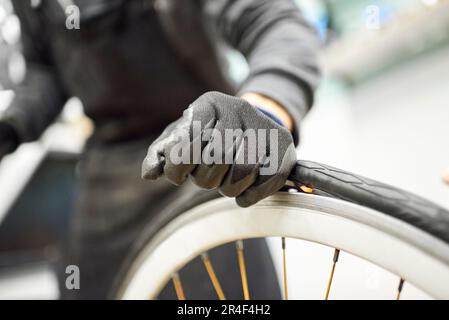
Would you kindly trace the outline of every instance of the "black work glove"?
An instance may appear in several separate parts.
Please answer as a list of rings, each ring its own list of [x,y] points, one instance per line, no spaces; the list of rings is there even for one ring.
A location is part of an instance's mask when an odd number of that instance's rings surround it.
[[[165,175],[168,180],[177,185],[182,184],[190,174],[195,184],[202,188],[209,189],[219,188],[219,192],[225,196],[236,197],[237,204],[243,207],[247,207],[276,192],[283,186],[296,162],[296,154],[292,136],[288,130],[259,111],[245,100],[216,92],[209,92],[202,95],[185,110],[182,117],[168,126],[157,140],[153,142],[143,163],[142,172],[143,178],[153,180]]]
[[[18,137],[14,129],[8,123],[0,121],[0,161],[1,161],[3,157],[12,152],[15,151],[19,144]]]

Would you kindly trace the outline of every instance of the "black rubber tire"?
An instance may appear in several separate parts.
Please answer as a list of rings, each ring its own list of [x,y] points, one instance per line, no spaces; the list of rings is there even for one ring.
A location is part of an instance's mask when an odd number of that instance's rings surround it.
[[[449,211],[421,197],[406,191],[358,175],[325,165],[309,161],[298,161],[298,164],[291,174],[290,179],[297,184],[301,185],[305,185],[314,189],[319,193],[338,198],[370,208],[386,214],[416,227],[449,244]]]

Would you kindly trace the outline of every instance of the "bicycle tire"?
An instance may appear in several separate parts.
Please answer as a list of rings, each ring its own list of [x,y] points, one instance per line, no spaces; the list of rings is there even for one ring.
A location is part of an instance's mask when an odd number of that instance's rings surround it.
[[[449,212],[437,205],[416,195],[405,191],[358,175],[325,165],[309,161],[299,161],[288,179],[298,185],[305,185],[313,188],[316,193],[322,196],[337,198],[375,210],[413,226],[448,244],[449,236],[445,232],[449,231]],[[159,214],[143,233],[141,238],[137,241],[122,267],[113,287],[110,297],[117,298],[122,289],[122,284],[135,260],[146,246],[161,229],[183,213],[197,206],[220,197],[217,191],[211,191],[187,189],[188,193],[183,193],[169,206]]]
[[[325,194],[325,195],[334,197],[379,211],[410,224],[422,230],[427,232],[449,244],[449,211],[432,202],[412,193],[400,189],[362,176],[326,165],[310,161],[298,161],[297,165],[290,175],[290,179],[297,184],[305,185]]]

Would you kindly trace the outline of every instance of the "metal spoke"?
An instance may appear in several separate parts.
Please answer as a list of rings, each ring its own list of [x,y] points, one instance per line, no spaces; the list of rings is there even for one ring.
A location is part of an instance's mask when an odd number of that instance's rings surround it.
[[[396,300],[400,300],[401,296],[401,294],[404,284],[405,280],[401,278],[399,282],[398,288],[397,291]]]
[[[216,275],[211,261],[208,254],[207,253],[203,253],[201,257],[207,272],[210,278],[217,295],[220,300],[224,300],[226,299],[220,284]]]
[[[244,257],[244,251],[243,242],[244,241],[240,240],[236,242],[237,252],[239,265],[241,277],[243,292],[245,301],[246,300],[250,300],[250,298],[247,279],[245,262]]]
[[[329,279],[325,297],[325,300],[328,300],[330,291],[331,288],[334,275],[336,266],[336,264],[338,261],[340,251],[339,249],[335,249],[333,258],[333,262],[331,271]]]
[[[178,300],[186,300],[183,288],[180,277],[178,273],[174,273],[172,277],[173,282]]]
[[[282,237],[282,242],[283,260],[283,271],[284,289],[284,299],[287,300],[288,300],[288,291],[287,280],[287,276],[286,257],[286,241],[285,237]]]

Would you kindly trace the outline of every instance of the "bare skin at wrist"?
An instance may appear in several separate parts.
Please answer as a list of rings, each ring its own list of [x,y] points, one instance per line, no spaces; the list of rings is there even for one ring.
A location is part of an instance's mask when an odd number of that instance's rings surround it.
[[[271,98],[255,93],[246,93],[241,96],[241,98],[256,106],[261,109],[262,109],[271,113],[281,120],[284,125],[291,131],[293,130],[293,120],[290,114],[286,110],[285,108]]]
[[[442,175],[443,181],[447,184],[449,184],[449,167],[447,167],[446,170],[443,171],[443,177]]]

